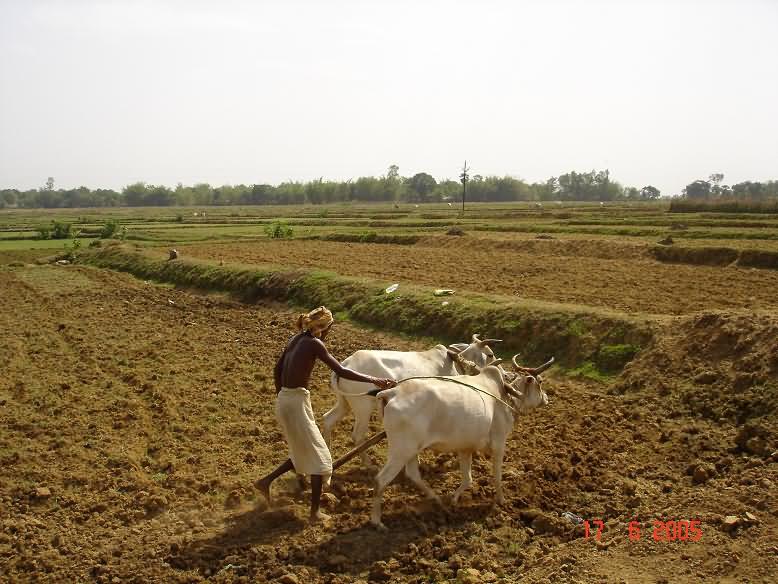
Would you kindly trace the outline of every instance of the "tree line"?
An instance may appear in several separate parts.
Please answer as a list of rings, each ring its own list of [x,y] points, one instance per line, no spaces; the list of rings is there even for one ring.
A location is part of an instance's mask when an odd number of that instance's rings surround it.
[[[180,183],[175,188],[138,182],[125,186],[120,192],[110,189],[57,189],[51,176],[42,188],[23,191],[12,189],[0,189],[0,208],[50,208],[164,206],[323,204],[343,202],[399,202],[416,203],[462,201],[462,182],[448,179],[438,181],[426,172],[418,173],[410,177],[401,176],[397,165],[391,165],[385,175],[378,177],[369,176],[346,181],[330,181],[321,179],[305,182],[284,182],[274,186],[267,184],[212,186],[204,182],[187,187]],[[531,183],[510,177],[472,175],[467,182],[466,202],[655,200],[661,196],[659,189],[650,185],[640,188],[624,186],[612,179],[608,170],[586,172],[571,171],[543,182]],[[744,182],[731,186],[722,185],[723,175],[715,174],[706,181],[698,180],[685,187],[684,198],[734,197],[775,197],[778,193],[778,181],[763,183]]]
[[[683,195],[685,199],[696,200],[743,200],[760,201],[778,198],[778,180],[770,180],[765,182],[751,181],[746,181],[732,185],[723,184],[725,174],[717,173],[710,174],[707,180],[701,179],[696,180],[685,187]]]

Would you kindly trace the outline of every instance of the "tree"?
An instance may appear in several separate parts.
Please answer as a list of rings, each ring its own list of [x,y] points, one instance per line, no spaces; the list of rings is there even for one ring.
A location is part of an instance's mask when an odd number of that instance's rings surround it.
[[[640,191],[640,198],[647,200],[657,200],[660,196],[660,190],[653,186],[649,185],[643,187]]]
[[[684,190],[684,197],[691,199],[708,199],[711,191],[711,184],[707,181],[697,180],[687,185]]]
[[[19,191],[15,189],[5,189],[0,192],[0,208],[7,206],[9,207],[16,206],[18,202]]]
[[[61,199],[61,206],[68,208],[86,207],[93,206],[93,199],[91,191],[86,187],[82,186],[77,189],[71,189],[63,191],[60,191]]]
[[[143,206],[147,192],[145,183],[141,182],[138,182],[125,186],[122,192],[126,206]]]
[[[252,186],[250,197],[251,204],[271,204],[273,201],[273,187],[266,184],[256,184]]]
[[[168,188],[161,185],[148,187],[146,196],[143,204],[151,206],[169,206],[175,203],[175,197],[172,191]]]
[[[54,178],[52,177],[48,177],[46,182],[45,185],[45,190],[49,191],[53,191],[54,187]]]
[[[408,180],[408,188],[417,196],[413,199],[421,202],[426,201],[428,196],[433,192],[437,184],[435,179],[431,175],[422,172],[415,175]]]
[[[714,173],[709,176],[709,181],[712,185],[711,190],[711,194],[715,197],[719,197],[723,195],[721,184],[724,178],[724,173]]]
[[[765,186],[760,182],[745,181],[737,184],[732,187],[733,193],[737,196],[752,199],[762,199],[766,194]]]
[[[641,191],[634,187],[626,187],[623,194],[625,198],[631,200],[636,200],[641,198]]]
[[[399,181],[399,166],[392,163],[388,169],[386,177],[387,181]]]

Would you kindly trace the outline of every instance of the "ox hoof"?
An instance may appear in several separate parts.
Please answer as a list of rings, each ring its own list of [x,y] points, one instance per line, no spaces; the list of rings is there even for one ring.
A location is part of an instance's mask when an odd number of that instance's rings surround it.
[[[378,522],[372,522],[372,526],[378,531],[380,532],[384,532],[388,531],[387,527],[381,522],[380,521]]]

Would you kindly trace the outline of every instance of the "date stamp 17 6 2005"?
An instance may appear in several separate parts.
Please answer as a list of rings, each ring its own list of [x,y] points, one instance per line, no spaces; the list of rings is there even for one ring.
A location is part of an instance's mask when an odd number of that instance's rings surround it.
[[[643,536],[652,537],[654,541],[663,542],[682,541],[699,542],[703,535],[700,520],[653,520],[653,522],[630,521],[628,525],[628,536],[630,541],[640,541]],[[603,520],[583,520],[585,539],[593,538],[599,541],[604,527]],[[648,536],[645,531],[648,530]]]

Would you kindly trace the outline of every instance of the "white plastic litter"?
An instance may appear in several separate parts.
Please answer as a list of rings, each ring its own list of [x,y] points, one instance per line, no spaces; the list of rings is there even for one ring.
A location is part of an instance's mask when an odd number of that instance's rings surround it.
[[[389,294],[397,290],[399,286],[400,285],[396,283],[389,286],[385,289],[385,293]]]
[[[580,516],[570,512],[566,511],[561,514],[564,518],[577,525],[583,523],[584,519]]]
[[[436,296],[443,296],[452,295],[454,294],[454,290],[450,289],[437,289],[432,293]]]

